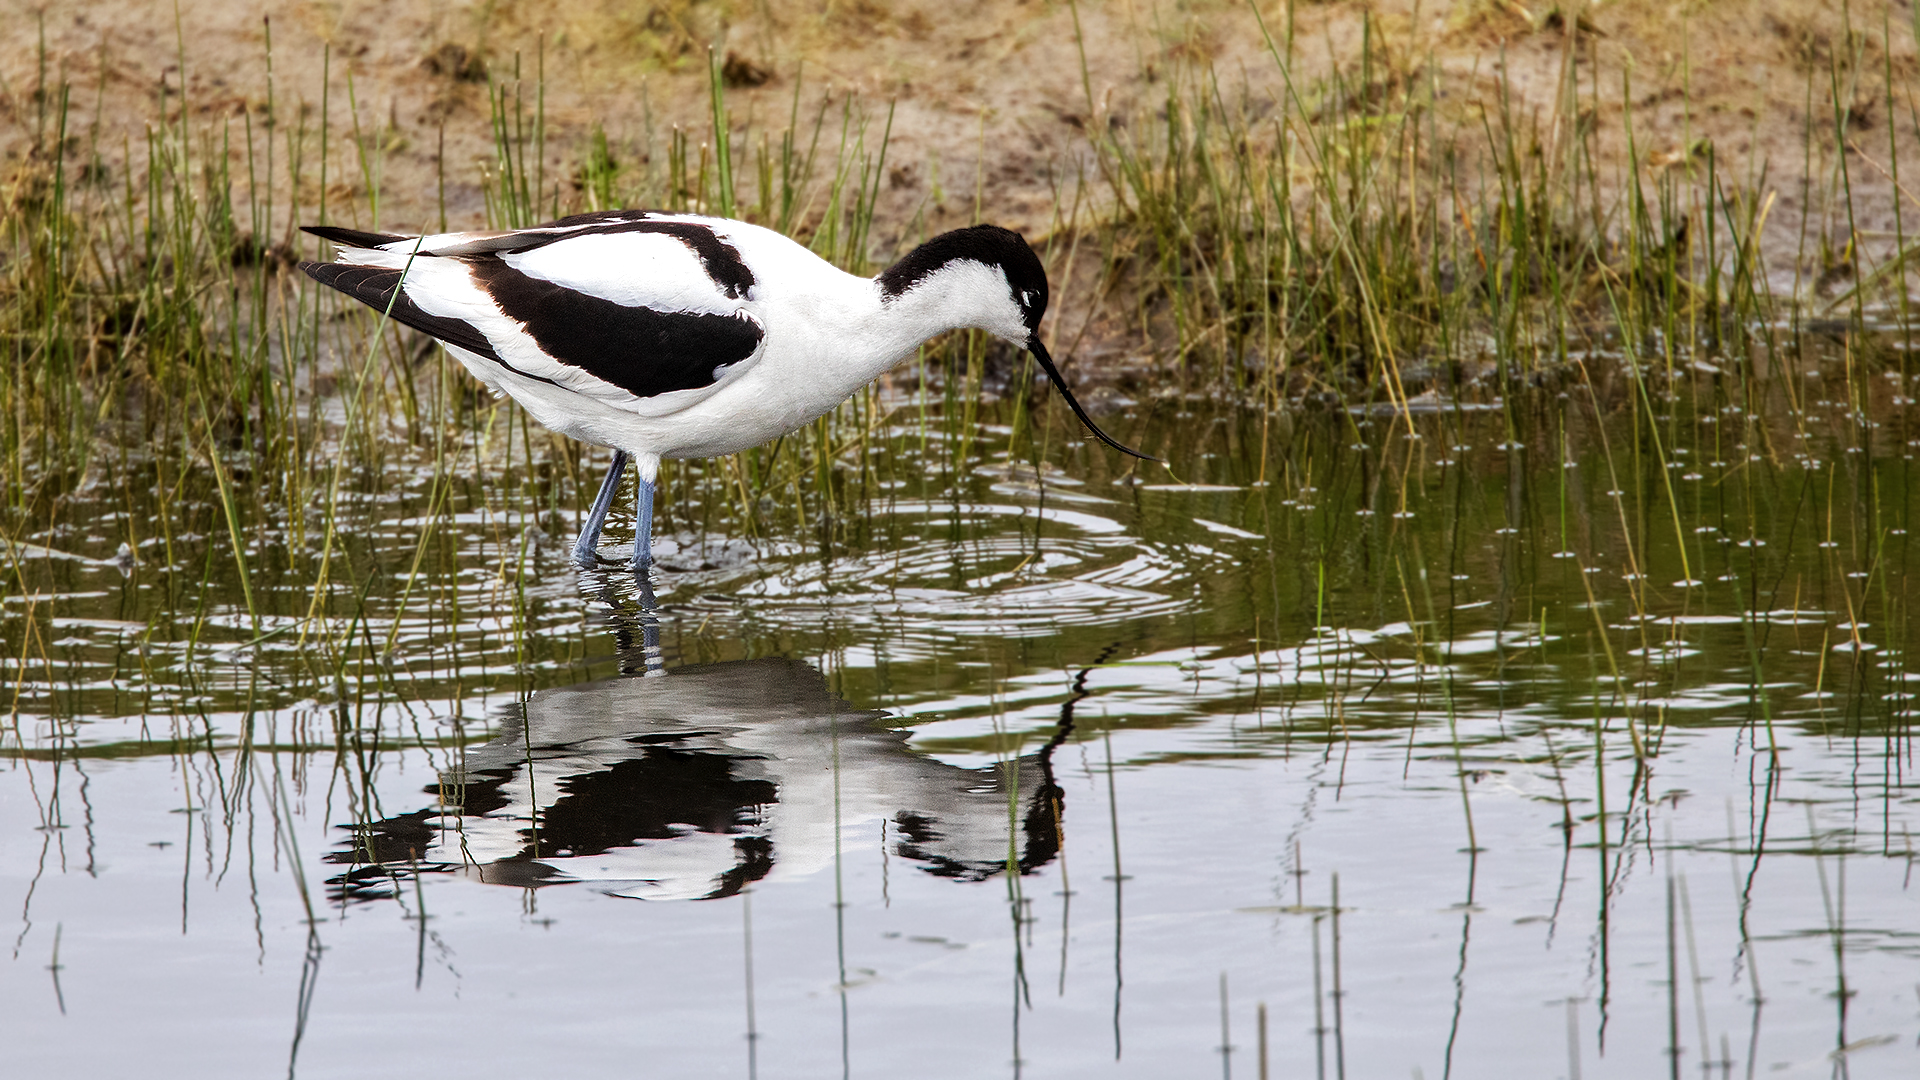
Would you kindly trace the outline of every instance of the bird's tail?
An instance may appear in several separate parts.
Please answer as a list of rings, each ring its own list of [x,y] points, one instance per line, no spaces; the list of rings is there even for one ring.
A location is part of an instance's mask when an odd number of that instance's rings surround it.
[[[418,256],[449,257],[469,257],[501,252],[521,251],[560,239],[586,226],[557,224],[522,230],[460,232],[415,236],[364,231],[335,226],[303,226],[303,231],[333,242],[338,248],[338,262],[359,265],[373,265],[397,269],[404,267],[408,259]]]
[[[416,237],[351,229],[337,226],[303,226],[302,231],[333,242],[339,249],[339,261],[356,264],[386,265],[390,262],[394,247],[409,248]]]

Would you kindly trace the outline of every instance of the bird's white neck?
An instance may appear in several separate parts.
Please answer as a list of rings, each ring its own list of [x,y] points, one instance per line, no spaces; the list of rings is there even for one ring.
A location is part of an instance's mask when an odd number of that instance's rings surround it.
[[[814,263],[793,279],[805,284],[768,297],[769,326],[779,325],[769,337],[766,370],[782,372],[778,396],[757,398],[751,409],[736,402],[731,407],[735,424],[762,438],[790,430],[835,407],[860,388],[907,359],[929,338],[954,329],[978,328],[1024,344],[1028,333],[1001,268],[970,260],[958,260],[939,267],[896,295],[888,297],[879,281],[846,274]]]
[[[862,333],[872,351],[865,359],[873,366],[868,378],[879,375],[912,354],[919,345],[938,334],[957,329],[978,328],[1019,344],[1029,336],[1019,309],[1012,299],[1005,274],[999,267],[963,259],[944,266],[896,297],[883,297],[877,284],[871,285],[876,307]]]

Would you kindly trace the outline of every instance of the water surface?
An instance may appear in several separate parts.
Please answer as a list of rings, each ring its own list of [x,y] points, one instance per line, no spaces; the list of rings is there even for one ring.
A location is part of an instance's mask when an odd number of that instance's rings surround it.
[[[1113,419],[1121,435],[1173,453],[1173,472],[1133,469],[1056,427],[1043,454],[1014,419],[963,439],[898,414],[837,465],[831,493],[770,482],[744,509],[729,465],[685,467],[668,486],[659,566],[645,589],[616,567],[580,574],[564,558],[574,518],[535,444],[477,454],[472,476],[417,463],[349,491],[323,618],[310,620],[315,534],[263,519],[243,535],[246,580],[209,495],[165,534],[121,518],[137,463],[19,546],[0,618],[11,710],[0,804],[0,885],[19,905],[3,987],[10,1059],[25,1074],[348,1075],[473,1063],[543,1075],[1174,1076],[1271,1075],[1631,1077],[1689,1075],[1910,1077],[1920,1063],[1920,894],[1914,891],[1908,515],[1915,481],[1903,401],[1750,401],[1706,385],[1650,406],[1541,392],[1493,409],[1252,415],[1170,404]]]

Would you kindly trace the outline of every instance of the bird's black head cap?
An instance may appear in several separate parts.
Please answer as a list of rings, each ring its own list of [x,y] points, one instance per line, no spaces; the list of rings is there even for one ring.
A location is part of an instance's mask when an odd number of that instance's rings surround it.
[[[1002,268],[1030,335],[1037,339],[1039,325],[1049,303],[1049,289],[1046,274],[1040,259],[1019,233],[995,225],[983,224],[948,232],[930,239],[880,274],[878,279],[884,297],[891,299],[906,293],[940,269],[956,261],[968,260]]]
[[[978,225],[933,237],[877,277],[884,299],[891,300],[903,295],[946,266],[965,259],[1002,269],[1028,335],[1025,346],[1058,390],[1073,413],[1098,439],[1125,453],[1149,461],[1158,461],[1114,440],[1097,426],[1069,389],[1040,338],[1039,327],[1050,299],[1046,274],[1040,259],[1020,234],[994,225]]]

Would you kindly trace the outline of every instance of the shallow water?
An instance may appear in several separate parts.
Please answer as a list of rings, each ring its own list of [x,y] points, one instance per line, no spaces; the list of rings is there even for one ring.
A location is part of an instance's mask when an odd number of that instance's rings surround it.
[[[345,1075],[475,1062],[542,1075],[1205,1075],[1650,1076],[1678,1070],[1740,1076],[1912,1076],[1920,1066],[1920,893],[1915,892],[1907,535],[1914,477],[1902,403],[1800,401],[1794,422],[1756,422],[1746,403],[1702,395],[1649,414],[1558,399],[1486,413],[1436,409],[1409,423],[1340,412],[1292,419],[1163,410],[1130,432],[1175,450],[1174,481],[1057,437],[1041,468],[998,427],[942,457],[910,423],[884,435],[823,526],[749,525],[727,511],[719,466],[678,474],[649,591],[615,567],[577,574],[563,558],[573,514],[510,462],[444,497],[426,470],[355,499],[325,620],[308,621],[312,577],[287,567],[317,540],[259,522],[244,603],[224,527],[205,515],[117,566],[113,480],[103,480],[93,525],[30,536],[0,611],[14,715],[0,797],[0,885],[20,906],[0,999],[20,1074]]]

